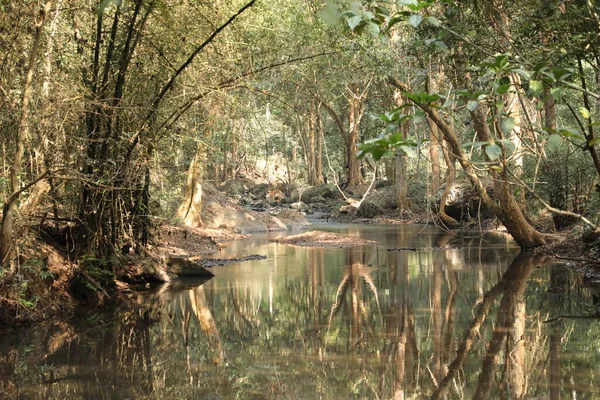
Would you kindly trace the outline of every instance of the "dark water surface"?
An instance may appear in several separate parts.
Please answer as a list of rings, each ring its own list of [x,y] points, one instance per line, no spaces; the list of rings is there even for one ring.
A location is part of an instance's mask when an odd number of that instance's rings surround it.
[[[267,255],[267,259],[214,268],[216,277],[204,283],[189,281],[130,296],[114,311],[89,313],[73,321],[51,323],[26,332],[3,334],[0,339],[0,397],[43,399],[420,399],[424,398],[475,399],[600,399],[600,319],[571,317],[590,316],[599,310],[593,303],[594,289],[584,286],[581,277],[541,257],[523,254],[502,235],[458,237],[424,226],[339,226],[316,227],[377,241],[376,245],[347,249],[302,248],[268,242],[272,238],[288,233],[255,236],[229,245],[215,258],[238,257],[253,254]],[[418,251],[388,251],[400,248],[414,248]]]

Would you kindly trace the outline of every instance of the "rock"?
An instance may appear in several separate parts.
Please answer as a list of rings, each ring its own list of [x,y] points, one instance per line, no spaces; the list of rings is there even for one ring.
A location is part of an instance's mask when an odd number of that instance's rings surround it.
[[[292,202],[302,201],[306,203],[310,203],[314,202],[313,198],[332,199],[339,199],[343,197],[335,185],[331,184],[326,185],[321,185],[317,186],[300,188],[293,190],[291,194],[291,198]]]
[[[445,209],[446,214],[458,221],[467,221],[478,216],[478,212],[480,217],[485,218],[494,217],[491,213],[481,202],[478,194],[474,188],[468,183],[460,182],[456,182],[452,184],[446,200]],[[441,187],[437,192],[432,205],[437,211],[440,200],[445,188]],[[487,190],[491,197],[493,194],[493,190],[490,186]]]
[[[212,277],[215,275],[208,270],[199,263],[185,258],[169,258],[164,261],[166,261],[167,269],[167,273],[173,274],[177,277]]]
[[[251,188],[251,193],[258,198],[264,199],[265,198],[266,198],[267,191],[273,187],[267,183],[261,183]]]
[[[241,196],[256,186],[256,185],[252,180],[248,179],[232,179],[227,181],[220,186],[220,190],[224,192],[231,197],[237,196]]]
[[[382,207],[374,202],[364,201],[361,205],[357,210],[357,215],[366,218],[373,218],[377,216],[382,215],[384,211]]]
[[[226,229],[232,232],[241,233],[245,233],[264,232],[268,231],[268,227],[261,221],[253,215],[251,211],[243,211],[236,208],[229,204],[220,202],[210,201],[204,204],[203,211],[203,221],[206,228]]]
[[[341,206],[339,211],[341,215],[342,214],[351,215],[355,215],[357,211],[357,207],[355,205],[351,204],[346,204],[348,205]]]
[[[290,208],[296,210],[302,211],[306,211],[310,210],[310,207],[305,203],[301,201],[300,201],[290,204]]]
[[[372,218],[383,214],[387,211],[395,209],[397,205],[396,196],[396,186],[387,186],[372,192],[364,199],[357,211],[357,215],[364,218]]]
[[[266,192],[265,198],[270,202],[275,202],[277,203],[282,201],[285,197],[284,193],[281,190],[277,189],[271,189]]]
[[[600,242],[600,232],[594,231],[587,231],[582,234],[582,239],[584,243],[591,244]]]

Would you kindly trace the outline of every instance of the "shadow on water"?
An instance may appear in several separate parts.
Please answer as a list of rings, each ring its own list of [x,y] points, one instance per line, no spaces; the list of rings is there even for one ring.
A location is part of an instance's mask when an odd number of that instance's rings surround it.
[[[41,326],[32,331],[6,333],[0,340],[0,390],[10,397],[42,399],[67,398],[104,399],[110,398],[297,399],[440,399],[599,398],[600,390],[596,387],[600,325],[598,320],[571,317],[593,315],[592,293],[581,284],[582,278],[542,257],[521,253],[503,236],[452,236],[429,227],[327,226],[322,228],[377,241],[377,245],[348,249],[310,249],[272,243],[268,235],[257,236],[224,250],[232,256],[244,256],[244,252],[264,254],[268,258],[215,269],[216,277],[206,282],[182,281],[178,284],[131,296],[114,310]]]

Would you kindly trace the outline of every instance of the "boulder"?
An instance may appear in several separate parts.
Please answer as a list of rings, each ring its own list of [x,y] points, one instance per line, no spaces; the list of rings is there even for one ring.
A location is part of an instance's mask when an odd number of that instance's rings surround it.
[[[232,179],[227,181],[220,186],[220,190],[226,193],[229,197],[237,196],[241,196],[243,195],[255,187],[256,185],[252,180],[248,179]]]
[[[478,212],[482,218],[488,218],[493,217],[492,213],[481,203],[479,196],[475,189],[469,183],[461,182],[454,182],[451,187],[445,203],[445,211],[447,215],[453,218],[457,221],[467,221],[473,218],[477,218]],[[432,205],[437,211],[445,187],[443,186],[436,194]],[[493,197],[494,195],[492,187],[487,187],[487,192]]]
[[[173,274],[177,277],[204,277],[208,278],[214,276],[214,274],[208,270],[198,262],[186,258],[175,257],[171,258],[167,258],[165,261],[167,266],[167,273]]]
[[[383,214],[396,208],[397,207],[396,194],[396,186],[388,186],[371,192],[363,201],[357,211],[357,215],[364,218],[373,218]]]
[[[270,202],[273,203],[278,203],[282,201],[285,197],[285,195],[281,190],[277,189],[271,189],[266,192],[265,198]]]
[[[315,202],[314,198],[321,199],[339,199],[343,198],[343,197],[335,185],[331,184],[326,185],[322,185],[310,187],[298,188],[292,191],[291,196],[292,202],[296,202],[301,201],[308,204]]]
[[[339,210],[340,214],[349,215],[355,215],[357,211],[357,209],[356,205],[352,204],[348,204],[341,206]]]
[[[244,211],[226,203],[209,201],[203,206],[203,221],[206,228],[226,229],[232,232],[241,233],[252,233],[269,231],[268,227],[248,210]]]
[[[305,203],[301,201],[300,201],[290,204],[290,208],[300,211],[309,211],[310,209],[310,207]]]

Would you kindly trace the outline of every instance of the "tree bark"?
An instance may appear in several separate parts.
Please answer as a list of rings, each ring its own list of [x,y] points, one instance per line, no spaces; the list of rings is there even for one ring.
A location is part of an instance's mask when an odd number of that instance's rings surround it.
[[[407,162],[407,157],[405,153],[399,149],[396,150],[394,155],[395,167],[396,200],[398,209],[402,212],[409,208],[408,195]],[[403,122],[399,128],[403,139],[406,140],[409,132],[409,121],[408,119]],[[406,103],[400,92],[398,90],[394,95],[394,101],[396,106],[399,107]]]
[[[438,126],[429,118],[426,119],[429,127],[430,135],[429,155],[431,164],[431,179],[430,196],[435,196],[440,187],[441,181],[441,173],[439,151],[440,144]],[[427,89],[429,93],[437,93],[439,89],[437,77],[431,72],[431,68],[430,66],[427,81]]]
[[[203,223],[201,218],[202,202],[203,156],[199,145],[197,153],[192,160],[189,167],[184,200],[178,210],[177,215],[185,225],[194,228],[201,227]]]
[[[324,184],[323,167],[323,156],[322,158],[324,135],[323,124],[321,116],[321,103],[319,102],[317,106],[316,113],[317,139],[317,145],[315,159],[315,166],[316,184],[320,185]]]
[[[32,85],[36,59],[39,51],[43,28],[46,17],[52,5],[52,1],[48,1],[40,11],[38,18],[35,25],[35,31],[33,44],[29,56],[28,64],[22,99],[21,114],[15,140],[15,153],[12,164],[10,174],[10,181],[12,193],[6,202],[3,207],[3,217],[0,226],[0,266],[5,266],[7,262],[10,258],[10,254],[13,242],[14,220],[17,207],[17,202],[21,194],[20,187],[19,175],[24,154],[24,143],[26,138],[29,134],[29,121],[30,103],[32,96]],[[14,265],[11,271],[14,272]]]
[[[348,145],[346,152],[348,161],[348,185],[359,185],[365,182],[360,171],[360,160],[356,157],[358,150],[357,146],[360,139],[360,125],[364,112],[364,100],[365,92],[359,94],[356,86],[349,88],[350,96],[349,94],[348,104],[349,108]]]

